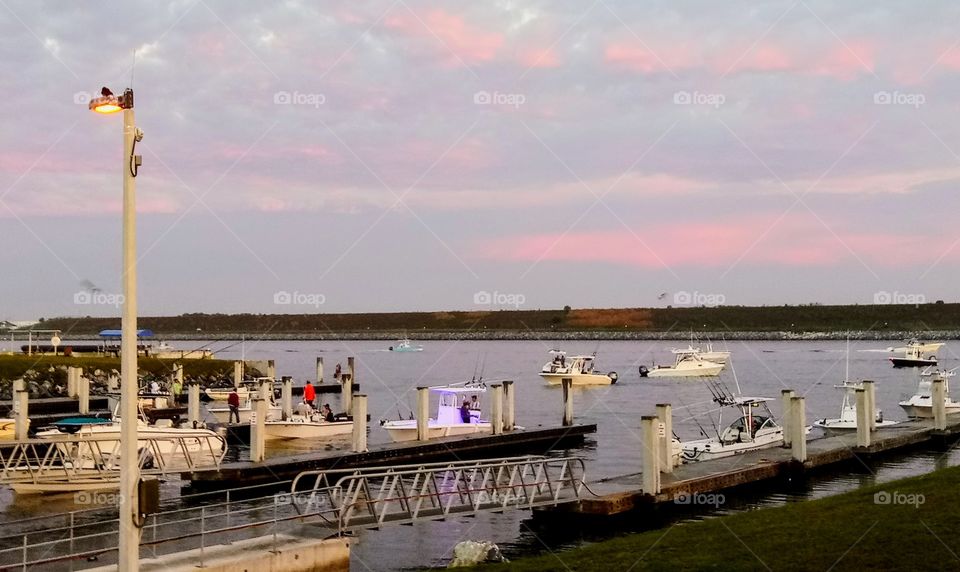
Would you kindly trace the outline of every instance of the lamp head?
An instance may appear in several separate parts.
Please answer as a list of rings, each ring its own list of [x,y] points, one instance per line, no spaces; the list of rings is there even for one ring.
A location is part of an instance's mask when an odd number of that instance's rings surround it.
[[[90,110],[103,114],[109,114],[117,112],[124,109],[133,109],[133,90],[128,88],[124,91],[123,95],[119,96],[114,95],[110,89],[103,87],[101,91],[101,96],[91,99],[88,106]]]

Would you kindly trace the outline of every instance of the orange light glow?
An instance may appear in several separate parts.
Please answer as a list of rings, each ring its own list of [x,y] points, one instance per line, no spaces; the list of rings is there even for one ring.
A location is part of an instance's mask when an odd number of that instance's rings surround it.
[[[120,111],[122,108],[118,105],[114,103],[105,103],[96,106],[92,109],[97,113],[106,114],[114,113]]]

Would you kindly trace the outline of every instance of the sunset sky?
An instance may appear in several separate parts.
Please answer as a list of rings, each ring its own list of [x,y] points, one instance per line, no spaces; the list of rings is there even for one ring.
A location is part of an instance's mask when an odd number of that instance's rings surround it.
[[[82,3],[3,0],[0,4],[0,65],[5,95],[0,124],[0,319],[120,314],[110,298],[120,287],[121,117],[89,113],[85,103],[105,85],[119,93],[133,82],[143,161],[138,184],[141,315],[199,312],[327,312],[683,305],[687,303],[766,304],[955,300],[960,271],[960,5],[953,2],[758,2],[502,1],[480,2],[367,1],[258,3],[205,0]]]

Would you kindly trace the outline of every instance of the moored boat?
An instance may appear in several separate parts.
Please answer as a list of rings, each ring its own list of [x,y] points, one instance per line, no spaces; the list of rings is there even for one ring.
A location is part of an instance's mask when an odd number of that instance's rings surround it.
[[[857,430],[857,412],[855,396],[855,391],[863,387],[862,382],[852,382],[845,380],[842,384],[834,387],[842,390],[844,394],[839,418],[823,418],[814,421],[813,426],[822,429],[826,435],[846,434]],[[884,419],[882,410],[875,409],[874,413],[877,430],[895,425],[899,422]]]
[[[428,433],[430,439],[443,437],[483,433],[492,433],[492,426],[489,421],[482,418],[482,404],[481,397],[486,393],[486,385],[481,382],[467,382],[458,384],[430,387],[429,392],[438,395],[437,417],[428,419]],[[387,431],[394,442],[412,441],[417,439],[417,419],[391,421],[381,420],[381,426]],[[524,429],[516,425],[515,429]]]
[[[542,367],[539,374],[549,385],[560,385],[565,377],[571,379],[574,386],[609,385],[618,382],[618,374],[614,372],[603,373],[595,371],[595,356],[589,356],[583,355],[567,357],[565,352],[557,350],[550,350],[554,357]]]
[[[644,365],[639,366],[639,376],[644,377],[654,378],[667,377],[711,377],[719,375],[724,370],[725,364],[712,362],[704,359],[697,353],[682,352],[676,354],[676,360],[673,366],[655,366],[651,369]]]
[[[960,403],[951,399],[949,392],[949,378],[955,376],[955,370],[938,370],[933,372],[924,371],[921,376],[916,393],[907,399],[899,402],[899,406],[903,409],[910,418],[928,419],[933,417],[933,389],[932,384],[934,379],[942,379],[944,384],[944,402],[946,414],[960,413]]]

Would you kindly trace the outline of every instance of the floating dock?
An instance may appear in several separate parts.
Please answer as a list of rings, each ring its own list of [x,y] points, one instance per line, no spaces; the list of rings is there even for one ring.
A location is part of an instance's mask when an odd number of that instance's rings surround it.
[[[960,417],[948,418],[946,431],[933,430],[933,420],[909,421],[874,432],[870,447],[857,447],[857,434],[820,438],[807,441],[807,460],[802,463],[793,459],[790,448],[774,447],[709,461],[684,464],[674,468],[672,473],[661,474],[661,491],[655,495],[645,493],[641,488],[642,472],[587,483],[589,490],[597,496],[537,509],[541,511],[601,516],[611,516],[666,503],[689,504],[694,495],[711,493],[777,478],[795,477],[803,473],[843,463],[849,463],[876,456],[906,451],[914,447],[935,444],[953,444],[960,436]]]
[[[478,458],[545,453],[554,449],[581,445],[588,434],[597,432],[595,423],[551,428],[516,430],[497,435],[481,434],[433,439],[426,442],[394,443],[371,447],[369,451],[361,453],[345,451],[313,451],[295,455],[269,458],[259,463],[244,461],[223,464],[220,468],[181,473],[181,478],[199,488],[227,488],[290,480],[303,471],[337,468],[350,468]]]

